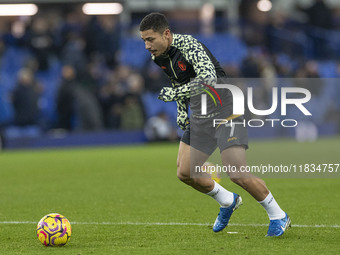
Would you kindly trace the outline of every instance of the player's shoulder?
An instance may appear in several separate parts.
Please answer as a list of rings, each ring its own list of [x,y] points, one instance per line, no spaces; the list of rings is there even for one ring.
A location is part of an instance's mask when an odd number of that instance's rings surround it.
[[[188,34],[175,34],[174,32],[173,37],[173,42],[172,44],[174,47],[181,48],[191,47],[193,44],[197,44],[199,43],[197,39],[193,36]]]

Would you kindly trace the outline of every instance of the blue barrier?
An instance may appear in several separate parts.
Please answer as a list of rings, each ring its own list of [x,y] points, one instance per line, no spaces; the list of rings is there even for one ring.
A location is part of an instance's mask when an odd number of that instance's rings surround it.
[[[142,130],[135,131],[108,131],[92,133],[60,133],[48,134],[40,136],[34,137],[21,137],[4,139],[4,148],[7,149],[50,148],[80,147],[81,146],[101,146],[118,145],[139,144],[146,143],[147,140]]]

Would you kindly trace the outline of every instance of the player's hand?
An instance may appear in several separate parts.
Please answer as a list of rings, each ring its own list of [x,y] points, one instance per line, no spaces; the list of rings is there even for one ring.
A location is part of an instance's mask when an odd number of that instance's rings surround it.
[[[178,90],[175,88],[168,87],[164,87],[160,92],[158,99],[159,99],[165,102],[177,101],[180,97],[179,96]]]
[[[159,95],[158,98],[159,99],[165,102],[176,101],[191,98],[189,97],[197,95],[201,93],[202,93],[202,84],[196,82],[194,83],[187,83],[187,84],[175,87],[165,87],[161,90]]]

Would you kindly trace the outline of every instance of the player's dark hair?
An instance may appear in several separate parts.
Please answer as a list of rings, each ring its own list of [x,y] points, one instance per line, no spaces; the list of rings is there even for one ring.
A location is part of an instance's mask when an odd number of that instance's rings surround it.
[[[151,29],[156,32],[163,33],[165,29],[169,28],[169,24],[167,19],[166,19],[165,15],[161,14],[162,13],[153,12],[144,17],[140,24],[140,31],[145,31]]]

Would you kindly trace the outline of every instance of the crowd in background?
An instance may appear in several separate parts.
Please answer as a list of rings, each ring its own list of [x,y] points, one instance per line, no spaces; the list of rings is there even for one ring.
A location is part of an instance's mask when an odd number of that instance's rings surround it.
[[[120,63],[121,45],[121,37],[126,35],[116,16],[86,16],[78,11],[70,11],[66,14],[40,15],[27,19],[10,20],[0,24],[0,58],[9,47],[26,49],[30,52],[17,74],[15,86],[6,97],[11,103],[14,110],[14,117],[1,123],[1,127],[12,126],[26,126],[35,125],[40,126],[43,130],[60,129],[71,131],[83,130],[88,131],[108,129],[129,130],[152,126],[148,122],[146,110],[142,98],[145,92],[156,93],[164,86],[171,85],[164,73],[150,60],[138,68]],[[286,43],[272,35],[276,32],[285,31],[299,27],[284,15],[278,15],[263,22],[260,18],[249,14],[252,10],[245,0],[241,2],[246,6],[239,12],[242,20],[240,37],[249,48],[249,53],[241,63],[223,65],[228,77],[264,78],[279,77],[319,78],[318,61],[328,55],[330,51],[325,42],[317,36],[306,34],[313,43],[311,53],[303,55],[292,53],[291,43]],[[58,85],[54,95],[55,117],[47,121],[42,119],[39,110],[41,106],[40,98],[49,85],[35,78],[37,73],[47,72],[56,62],[60,64]],[[321,29],[336,29],[339,25],[332,16],[332,11],[321,1],[316,1],[318,6],[308,9],[298,9],[308,14],[307,23]],[[155,117],[162,123],[165,130],[174,138],[175,123],[170,124],[169,119],[161,110]],[[339,105],[333,107],[329,118],[340,124]],[[267,100],[265,85],[260,92],[264,95],[260,100]],[[151,139],[165,139],[169,137],[160,134]],[[322,86],[313,88],[317,94],[322,93]],[[283,55],[277,50],[278,46],[282,51],[286,46],[287,52]],[[334,77],[340,77],[340,67]],[[130,31],[133,35],[133,26]],[[150,136],[156,136],[153,132]]]
[[[49,128],[60,128],[68,130],[78,129],[83,130],[97,130],[105,128],[125,129],[142,128],[145,120],[145,116],[140,97],[144,87],[144,79],[139,71],[133,70],[128,66],[123,66],[117,61],[120,47],[120,35],[116,16],[99,16],[83,20],[84,16],[71,11],[63,20],[61,16],[44,17],[34,17],[29,22],[21,21],[16,25],[23,31],[18,36],[13,29],[14,24],[8,24],[7,30],[2,30],[1,44],[4,52],[7,47],[27,48],[30,53],[18,74],[16,87],[9,96],[15,111],[15,116],[11,124],[22,126],[39,124],[39,97],[50,84],[41,84],[35,78],[35,74],[47,72],[53,63],[57,62],[61,65],[60,72],[60,79],[55,96],[55,103],[57,118],[54,123],[49,123]]]

